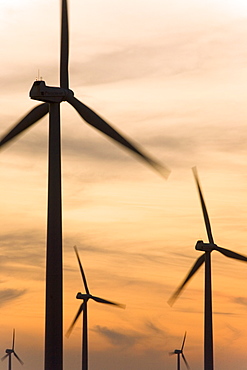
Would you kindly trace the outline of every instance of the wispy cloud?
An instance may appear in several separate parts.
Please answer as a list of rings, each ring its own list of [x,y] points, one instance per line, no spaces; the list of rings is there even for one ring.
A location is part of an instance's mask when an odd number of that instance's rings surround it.
[[[39,230],[37,231],[23,230],[1,235],[1,263],[0,261],[1,270],[13,276],[21,276],[27,279],[32,278],[32,279],[43,280],[44,278],[45,256],[45,240]]]
[[[216,315],[230,316],[235,315],[235,313],[229,312],[225,312],[221,311],[223,312],[217,311],[213,311],[213,314]]]
[[[36,245],[42,246],[41,245],[45,246],[45,236],[38,230],[23,230],[21,231],[17,230],[16,232],[1,235],[1,249],[2,253],[10,259],[15,258],[15,261],[25,261],[30,264],[40,265],[44,263],[45,251],[41,248]]]
[[[147,320],[145,324],[146,324],[147,329],[159,335],[164,336],[168,336],[168,333],[159,326],[152,321],[151,320]]]
[[[26,290],[8,289],[2,289],[4,290],[0,290],[0,307],[6,305],[10,302],[17,299],[18,298],[23,296],[27,292]]]
[[[104,336],[112,345],[116,346],[120,346],[124,348],[128,347],[132,347],[134,346],[136,342],[140,337],[137,333],[130,333],[124,334],[119,332],[115,330],[109,329],[108,327],[104,327],[97,325],[92,330]]]
[[[245,307],[247,307],[247,298],[245,297],[235,297],[237,298],[233,298],[233,302]]]
[[[240,336],[241,338],[241,330],[240,330],[233,326],[229,324],[226,324],[226,326],[229,330],[231,335],[231,340],[237,340]]]
[[[246,48],[241,48],[240,46],[246,32],[246,24],[244,20],[239,22],[231,22],[211,27],[210,29],[201,27],[201,25],[195,25],[193,29],[186,30],[182,28],[172,33],[170,30],[169,35],[161,35],[167,31],[164,27],[160,35],[156,37],[155,41],[146,39],[141,42],[127,46],[121,45],[116,46],[112,45],[112,50],[107,52],[97,53],[87,58],[86,62],[81,61],[72,63],[72,67],[71,71],[77,78],[78,84],[83,85],[105,84],[123,80],[136,80],[144,77],[157,75],[162,72],[164,77],[180,75],[188,75],[211,71],[217,69],[227,68],[232,64],[239,63],[244,68],[244,60],[247,54]]]

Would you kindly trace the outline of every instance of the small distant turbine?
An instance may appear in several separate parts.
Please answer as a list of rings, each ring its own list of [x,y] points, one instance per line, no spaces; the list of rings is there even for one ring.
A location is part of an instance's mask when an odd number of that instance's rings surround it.
[[[78,292],[76,298],[78,299],[82,299],[83,303],[81,304],[77,313],[75,317],[66,334],[67,337],[69,337],[77,320],[83,311],[83,322],[82,343],[82,370],[88,370],[88,329],[87,308],[87,304],[90,298],[91,299],[97,302],[111,305],[122,308],[125,308],[125,305],[106,300],[95,296],[91,295],[87,284],[86,278],[80,259],[78,251],[76,247],[74,247],[75,251],[77,257],[82,278],[86,293]]]
[[[213,351],[213,334],[212,311],[212,294],[211,271],[211,252],[215,250],[221,253],[227,257],[242,261],[247,263],[247,257],[216,245],[213,238],[210,222],[199,181],[196,167],[193,167],[193,172],[197,186],[201,203],[202,210],[209,243],[205,243],[201,240],[197,241],[195,249],[204,252],[196,261],[185,279],[172,296],[168,302],[172,306],[188,282],[201,266],[205,262],[205,286],[204,309],[204,370],[214,370]]]
[[[183,353],[183,350],[186,338],[186,332],[185,332],[182,344],[181,349],[175,349],[174,352],[170,352],[170,356],[171,355],[177,354],[177,370],[180,370],[180,355],[181,355],[187,368],[187,369],[191,369],[190,368],[186,359]]]
[[[11,370],[12,368],[12,357],[11,359],[12,353],[22,365],[24,364],[23,362],[16,353],[14,349],[15,341],[15,329],[13,329],[13,333],[12,348],[10,349],[6,349],[6,355],[1,358],[2,361],[6,359],[8,356],[9,360],[8,365],[8,370]]]

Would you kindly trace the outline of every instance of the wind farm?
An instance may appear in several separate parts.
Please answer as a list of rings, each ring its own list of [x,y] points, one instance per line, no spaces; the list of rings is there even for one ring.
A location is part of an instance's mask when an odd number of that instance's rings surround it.
[[[64,369],[81,369],[81,351],[82,321],[78,320],[68,340],[65,335],[80,304],[74,296],[82,285],[72,246],[77,244],[91,293],[127,304],[125,310],[89,302],[89,370],[138,369],[171,370],[176,368],[176,356],[169,356],[169,352],[181,344],[183,333],[187,330],[185,354],[191,369],[204,369],[204,273],[202,265],[171,309],[167,301],[189,269],[203,252],[193,249],[196,240],[205,240],[205,227],[200,214],[197,191],[190,168],[197,165],[216,244],[246,256],[246,138],[246,19],[246,8],[243,2],[211,2],[206,5],[188,0],[186,8],[183,4],[148,1],[141,4],[136,0],[119,5],[112,2],[85,2],[69,0],[70,57],[69,70],[70,87],[78,100],[112,122],[114,127],[172,170],[167,181],[161,177],[86,124],[68,102],[61,102],[62,154],[63,242],[64,284],[63,290],[64,310],[63,327]],[[0,341],[3,356],[14,326],[17,334],[17,353],[24,362],[23,366],[14,358],[12,368],[44,369],[44,348],[46,245],[48,118],[48,114],[1,150],[0,161],[1,218]],[[31,1],[0,3],[1,31],[1,102],[0,139],[21,117],[41,103],[29,98],[29,93],[33,81],[44,81],[47,86],[59,86],[60,22],[59,1]],[[216,370],[245,369],[246,317],[246,264],[212,251],[214,364]],[[0,362],[0,368],[7,369],[7,360]]]

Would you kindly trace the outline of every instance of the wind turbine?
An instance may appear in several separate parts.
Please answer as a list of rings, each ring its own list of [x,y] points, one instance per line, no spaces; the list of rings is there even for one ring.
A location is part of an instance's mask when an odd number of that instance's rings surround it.
[[[19,362],[23,365],[24,363],[19,357],[16,353],[14,349],[15,343],[15,329],[13,329],[13,335],[12,344],[12,348],[10,349],[6,349],[6,355],[1,358],[2,361],[8,357],[9,359],[8,366],[8,370],[11,370],[12,368],[12,357],[11,359],[12,354],[16,357]]]
[[[0,142],[0,147],[2,147],[49,113],[49,121],[48,198],[47,227],[46,277],[45,354],[45,370],[62,370],[63,366],[63,316],[62,305],[63,299],[62,292],[63,288],[62,281],[62,211],[61,188],[61,150],[60,127],[60,106],[61,102],[65,101],[72,105],[78,113],[87,123],[135,154],[165,177],[169,175],[169,170],[153,159],[137,146],[127,139],[110,125],[102,118],[92,110],[74,97],[73,91],[69,89],[69,76],[68,72],[69,52],[69,36],[68,17],[67,0],[61,0],[61,38],[60,61],[60,87],[54,87],[47,86],[44,81],[35,81],[30,91],[30,95],[31,99],[42,101],[43,103],[35,107],[23,118],[4,136]]]
[[[182,343],[181,349],[175,349],[174,352],[170,352],[170,356],[171,355],[177,354],[177,370],[180,370],[180,355],[181,355],[187,368],[187,369],[191,369],[190,368],[186,359],[183,353],[183,350],[186,338],[186,333],[185,331],[184,337]]]
[[[70,335],[76,322],[83,311],[83,321],[82,342],[82,370],[88,370],[88,327],[87,310],[87,306],[89,299],[91,299],[97,302],[111,305],[116,306],[121,308],[125,308],[125,305],[120,304],[91,295],[88,286],[83,268],[80,259],[78,251],[76,247],[74,247],[78,262],[82,278],[86,293],[80,293],[82,292],[77,293],[76,298],[78,299],[82,299],[83,301],[79,308],[79,309],[75,317],[66,334],[67,338]]]
[[[172,306],[187,283],[202,265],[205,262],[205,286],[204,309],[204,370],[214,370],[213,351],[213,336],[212,313],[212,294],[211,271],[211,252],[215,250],[221,253],[227,257],[247,262],[247,257],[219,246],[214,243],[211,227],[208,214],[202,193],[197,172],[196,167],[192,168],[199,194],[206,229],[208,238],[208,243],[205,243],[201,240],[197,241],[195,249],[205,253],[198,258],[185,279],[172,296],[168,302]]]

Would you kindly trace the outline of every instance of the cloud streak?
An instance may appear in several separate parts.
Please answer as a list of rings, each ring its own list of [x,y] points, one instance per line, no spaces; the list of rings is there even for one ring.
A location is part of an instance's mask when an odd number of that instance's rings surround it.
[[[235,297],[233,300],[233,302],[242,306],[247,307],[247,298],[245,297]]]
[[[103,327],[98,325],[91,329],[104,337],[114,346],[118,346],[124,348],[122,349],[132,347],[136,344],[137,340],[141,337],[138,334],[132,333],[123,334],[115,330],[110,329],[107,327]]]
[[[195,75],[219,69],[229,68],[230,65],[238,63],[242,68],[246,65],[244,61],[247,55],[247,49],[241,47],[242,41],[246,32],[246,24],[243,19],[242,21],[230,22],[213,27],[209,30],[198,25],[192,30],[186,30],[182,29],[178,32],[171,32],[165,37],[161,34],[154,40],[146,40],[130,46],[119,46],[114,50],[93,55],[85,62],[72,62],[72,75],[79,85],[96,85],[113,83],[125,80],[136,80],[150,76],[155,76],[162,73],[164,78],[180,75]],[[164,28],[161,32],[165,34],[166,30]]]
[[[24,296],[27,292],[26,290],[8,289],[3,289],[1,290],[0,291],[0,307],[7,305],[13,301]]]
[[[1,235],[1,260],[0,264],[2,272],[6,273],[10,276],[21,276],[28,279],[44,280],[45,256],[45,240],[39,230],[35,231],[25,230],[27,231],[18,231],[11,233]]]

